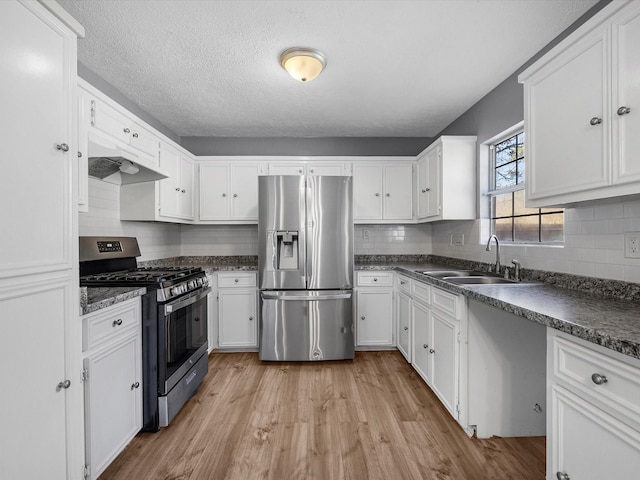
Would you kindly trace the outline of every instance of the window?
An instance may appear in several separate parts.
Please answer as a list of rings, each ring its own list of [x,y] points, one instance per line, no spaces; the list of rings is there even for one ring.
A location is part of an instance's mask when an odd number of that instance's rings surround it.
[[[491,181],[492,189],[489,193],[491,200],[491,225],[492,231],[501,241],[523,243],[541,243],[550,244],[563,242],[564,237],[563,216],[563,209],[557,208],[525,208],[524,201],[525,169],[525,137],[524,132],[518,132],[490,146],[492,163],[491,172]]]

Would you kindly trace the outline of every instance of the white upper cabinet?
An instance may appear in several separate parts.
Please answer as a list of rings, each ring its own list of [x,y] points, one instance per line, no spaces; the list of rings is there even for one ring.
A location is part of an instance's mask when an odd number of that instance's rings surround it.
[[[438,220],[458,220],[475,219],[476,212],[476,136],[441,136],[418,156],[416,198],[418,222],[426,222]]]
[[[258,184],[259,164],[253,163],[235,163],[199,162],[199,219],[201,223],[257,223],[258,217]]]
[[[353,163],[354,189],[353,193],[354,213],[354,223],[384,223],[384,221],[411,221],[413,217],[413,163],[396,163],[390,162],[386,164]]]
[[[295,162],[292,161],[280,163],[274,162],[268,164],[268,175],[300,175],[337,176],[350,175],[347,166],[344,162],[321,162],[315,163]]]
[[[636,133],[640,127],[640,57],[637,46],[640,41],[640,3],[616,1],[607,6],[523,73],[518,80],[524,83],[525,105],[525,131],[527,139],[526,182],[526,200],[529,207],[568,205],[576,202],[639,193],[640,164],[629,156],[629,152],[637,152],[640,147],[640,138]]]

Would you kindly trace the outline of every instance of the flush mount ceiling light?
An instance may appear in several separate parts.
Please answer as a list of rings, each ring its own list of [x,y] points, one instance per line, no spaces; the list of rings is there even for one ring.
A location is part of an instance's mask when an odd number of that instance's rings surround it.
[[[295,79],[302,82],[307,82],[312,80],[320,74],[326,65],[326,58],[321,52],[315,49],[303,47],[294,47],[281,52],[280,59],[282,67]]]

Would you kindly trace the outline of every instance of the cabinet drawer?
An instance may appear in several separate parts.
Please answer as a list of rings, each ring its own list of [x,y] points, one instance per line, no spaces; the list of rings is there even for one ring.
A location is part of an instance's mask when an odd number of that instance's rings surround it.
[[[235,272],[231,273],[218,273],[218,288],[233,287],[255,287],[257,283],[256,280],[256,274],[253,272]]]
[[[432,288],[431,305],[450,315],[457,319],[461,311],[461,304],[462,300],[459,296],[434,287]]]
[[[412,280],[405,276],[401,275],[397,275],[395,284],[396,286],[396,290],[405,294],[410,295],[411,291]]]
[[[393,280],[394,276],[393,272],[385,271],[387,272],[373,271],[367,271],[363,272],[357,272],[357,286],[393,286]]]
[[[411,290],[412,298],[415,300],[421,301],[422,303],[429,304],[431,303],[431,286],[417,281],[413,281],[412,284],[412,292]]]
[[[553,342],[554,366],[554,376],[578,388],[593,398],[622,411],[628,414],[632,413],[636,420],[640,421],[640,368],[624,362],[600,352],[561,337],[554,337]]]
[[[98,345],[114,338],[132,328],[139,326],[140,322],[140,298],[135,298],[127,301],[87,315],[83,317],[83,351],[86,351]]]

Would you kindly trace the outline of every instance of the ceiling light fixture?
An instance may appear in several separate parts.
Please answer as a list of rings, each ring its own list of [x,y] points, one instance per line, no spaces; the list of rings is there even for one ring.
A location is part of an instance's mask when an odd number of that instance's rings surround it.
[[[280,59],[282,67],[295,79],[302,82],[307,82],[316,78],[322,71],[326,65],[326,58],[321,52],[315,49],[303,47],[294,47],[281,52]]]

